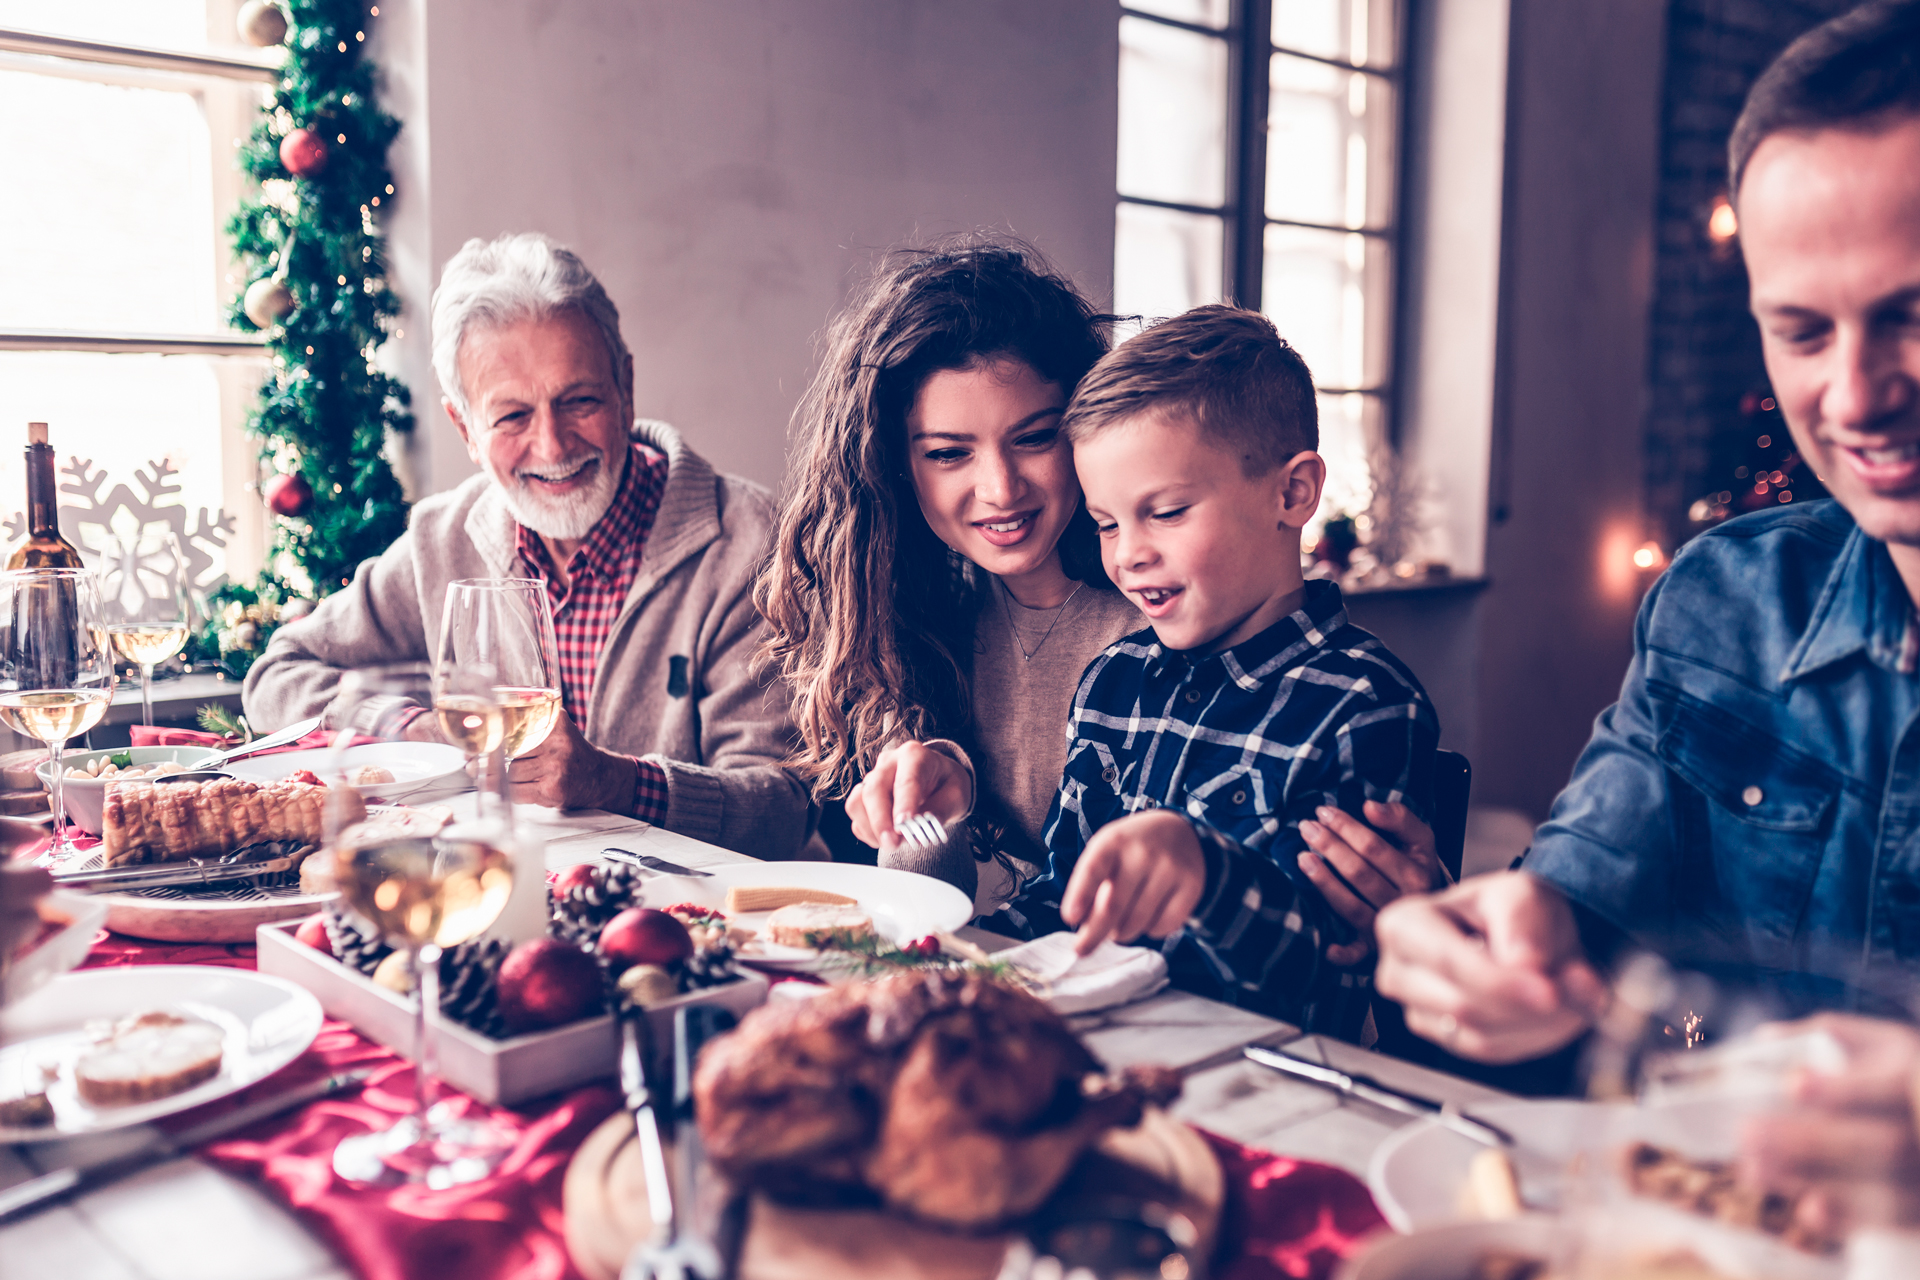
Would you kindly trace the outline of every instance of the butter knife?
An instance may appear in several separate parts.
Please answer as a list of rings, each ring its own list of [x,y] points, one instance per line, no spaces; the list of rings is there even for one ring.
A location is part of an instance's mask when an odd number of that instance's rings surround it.
[[[619,861],[661,874],[699,878],[711,876],[710,872],[694,869],[651,855],[635,853],[615,847],[603,848],[603,854]]]
[[[1366,1075],[1349,1073],[1259,1046],[1248,1046],[1243,1049],[1244,1056],[1255,1063],[1301,1078],[1406,1115],[1432,1119],[1444,1127],[1483,1145],[1510,1148],[1516,1145],[1512,1136],[1499,1127],[1463,1114],[1453,1106],[1396,1089]]]
[[[360,1085],[372,1074],[372,1068],[360,1068],[334,1074],[241,1108],[172,1135],[158,1134],[153,1142],[128,1155],[91,1166],[69,1166],[37,1177],[0,1192],[0,1221],[35,1210],[77,1190],[89,1189],[176,1157],[283,1112]]]

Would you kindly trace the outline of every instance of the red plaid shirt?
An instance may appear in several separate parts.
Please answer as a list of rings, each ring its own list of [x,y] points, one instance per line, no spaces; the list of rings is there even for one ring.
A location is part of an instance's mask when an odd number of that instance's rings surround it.
[[[667,480],[667,456],[643,444],[635,443],[612,503],[570,558],[564,588],[554,575],[549,551],[538,533],[517,525],[517,551],[530,576],[545,581],[553,608],[563,706],[576,725],[582,723],[592,694],[599,655],[637,576]],[[655,763],[636,759],[635,818],[658,824],[665,819],[668,797],[665,771]]]

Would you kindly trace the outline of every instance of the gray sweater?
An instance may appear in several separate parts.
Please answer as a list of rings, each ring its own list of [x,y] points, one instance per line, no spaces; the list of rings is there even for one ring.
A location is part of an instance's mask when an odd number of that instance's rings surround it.
[[[761,858],[792,858],[810,833],[807,789],[780,766],[795,742],[783,685],[758,679],[751,668],[763,625],[751,599],[752,582],[773,536],[775,514],[767,491],[742,479],[718,474],[665,423],[640,420],[631,434],[667,454],[669,474],[638,575],[602,649],[582,734],[603,750],[647,758],[665,770],[669,794],[666,828]],[[307,617],[281,627],[246,679],[243,702],[250,721],[261,732],[330,709],[344,668],[430,659],[435,652],[447,584],[462,578],[525,576],[516,551],[516,523],[495,483],[483,473],[413,506],[408,530],[383,555],[361,564],[351,584],[326,599]]]

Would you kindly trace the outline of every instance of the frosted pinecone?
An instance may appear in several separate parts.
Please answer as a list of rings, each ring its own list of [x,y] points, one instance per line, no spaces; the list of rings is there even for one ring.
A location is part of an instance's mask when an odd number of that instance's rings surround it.
[[[589,866],[585,884],[575,884],[563,891],[556,887],[550,896],[550,934],[594,953],[601,929],[613,917],[637,902],[644,873],[627,863],[602,863]]]
[[[325,912],[324,921],[335,957],[344,965],[369,977],[384,958],[394,950],[378,933],[365,928],[365,922],[348,913],[337,904],[330,904]]]
[[[481,939],[447,949],[442,953],[439,964],[441,1015],[495,1039],[504,1038],[507,1030],[498,1009],[498,972],[511,946],[501,939]]]

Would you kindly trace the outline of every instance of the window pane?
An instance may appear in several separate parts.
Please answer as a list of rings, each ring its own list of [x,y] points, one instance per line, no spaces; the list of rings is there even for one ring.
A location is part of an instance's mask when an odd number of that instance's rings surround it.
[[[1273,0],[1271,39],[1276,47],[1381,69],[1392,65],[1394,55],[1393,0]]]
[[[1372,482],[1368,461],[1373,443],[1383,440],[1384,405],[1379,397],[1357,394],[1318,397],[1321,442],[1319,451],[1327,461],[1327,478],[1320,507],[1307,529],[1308,536],[1316,539],[1325,521],[1338,515],[1358,516],[1366,510],[1372,500]]]
[[[1383,228],[1392,217],[1393,141],[1395,120],[1391,84],[1378,77],[1286,55],[1271,58],[1267,176],[1267,211],[1269,217],[1337,226]]]
[[[1223,223],[1219,218],[1125,203],[1117,207],[1114,293],[1116,313],[1156,317],[1172,316],[1201,304],[1219,301],[1222,295]]]
[[[25,483],[22,452],[27,421],[46,421],[55,455],[63,524],[101,504],[113,505],[121,485],[127,498],[164,507],[180,506],[176,528],[184,537],[201,527],[202,510],[210,523],[224,504],[220,390],[213,360],[203,357],[74,353],[0,353],[0,512],[12,518],[25,508]],[[180,492],[155,496],[136,476],[161,459],[177,471],[163,486],[177,486]],[[101,476],[91,498],[63,491],[76,479],[65,470],[75,458],[91,464],[88,477]],[[77,543],[85,554],[99,549],[102,532],[83,525]],[[213,559],[202,578],[226,571],[225,552],[203,545]],[[9,542],[18,536],[15,524],[5,531]]]
[[[215,259],[217,246],[208,127],[198,98],[190,93],[97,84],[0,70],[0,155],[5,157],[7,199],[0,200],[0,244],[33,248],[0,255],[0,326],[203,333],[225,328],[217,319]]]
[[[1230,17],[1228,0],[1123,0],[1123,8],[1159,15],[1181,21],[1222,29],[1226,27]]]
[[[211,6],[202,0],[0,0],[0,27],[12,27],[73,37],[160,48],[193,50],[210,47],[209,32],[213,32],[213,43],[230,46],[241,44],[232,20],[216,21],[226,16],[222,6]]]
[[[1118,190],[1125,195],[1207,206],[1223,204],[1225,191],[1227,48],[1225,40],[1124,16],[1120,23]]]
[[[1263,282],[1263,310],[1306,361],[1318,387],[1355,388],[1376,386],[1384,380],[1390,321],[1390,275],[1388,247],[1377,237],[1272,225],[1266,231]]]

